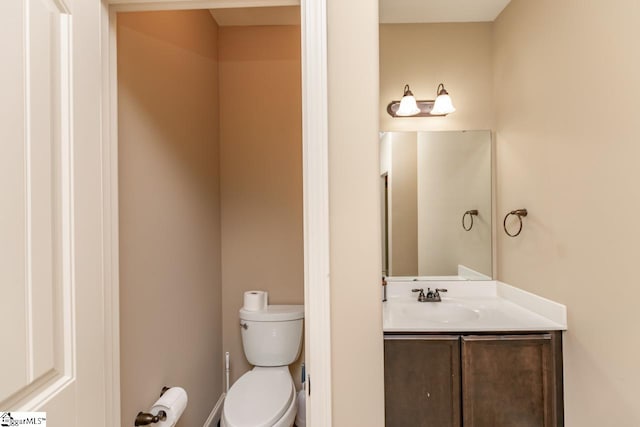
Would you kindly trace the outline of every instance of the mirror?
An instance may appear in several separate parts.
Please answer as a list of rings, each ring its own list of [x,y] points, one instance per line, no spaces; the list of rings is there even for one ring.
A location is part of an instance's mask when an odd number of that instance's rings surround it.
[[[492,147],[490,131],[469,131],[382,132],[380,138],[380,168],[383,274],[396,280],[402,277],[408,280],[490,280],[492,275]]]

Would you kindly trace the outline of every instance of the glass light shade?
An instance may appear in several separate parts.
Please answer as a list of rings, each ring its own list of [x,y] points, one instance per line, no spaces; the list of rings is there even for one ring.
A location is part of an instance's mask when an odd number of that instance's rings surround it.
[[[453,105],[450,97],[442,84],[438,86],[437,96],[433,106],[429,114],[436,115],[442,115],[452,113],[456,111],[455,107]]]
[[[397,116],[412,116],[417,114],[421,111],[418,107],[414,96],[410,95],[404,95],[400,102],[400,105],[396,113]]]

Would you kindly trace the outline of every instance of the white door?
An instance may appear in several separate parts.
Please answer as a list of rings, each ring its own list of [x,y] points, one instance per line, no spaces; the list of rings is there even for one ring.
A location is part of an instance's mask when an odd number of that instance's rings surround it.
[[[109,401],[107,396],[108,358],[105,353],[109,348],[104,306],[102,242],[103,238],[100,130],[100,25],[102,9],[98,0],[0,0],[0,411],[48,411],[47,426],[106,426]]]

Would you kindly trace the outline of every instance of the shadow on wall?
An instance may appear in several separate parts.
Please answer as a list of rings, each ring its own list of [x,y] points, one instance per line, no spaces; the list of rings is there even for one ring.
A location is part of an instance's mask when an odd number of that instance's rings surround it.
[[[185,426],[203,425],[222,391],[221,246],[220,225],[219,155],[217,27],[207,11],[123,13],[118,15],[119,224],[120,232],[121,425],[131,425],[138,411],[147,411],[164,385],[184,387],[189,395],[189,404],[178,425]],[[171,337],[169,345],[159,346],[167,337]]]

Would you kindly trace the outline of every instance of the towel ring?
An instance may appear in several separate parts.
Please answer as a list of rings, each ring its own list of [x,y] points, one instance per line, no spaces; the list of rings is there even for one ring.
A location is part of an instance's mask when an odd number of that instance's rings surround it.
[[[527,209],[518,209],[510,212],[505,215],[503,222],[503,227],[506,234],[511,237],[515,237],[519,235],[522,231],[523,225],[522,217],[526,217],[528,214]],[[518,231],[514,234],[509,233],[506,226],[507,219],[512,215],[517,215],[519,222],[519,226]]]
[[[465,231],[469,231],[472,229],[474,221],[472,216],[477,216],[478,214],[478,210],[468,210],[463,214],[462,221],[462,226]],[[465,224],[465,219],[467,215],[468,215],[470,219],[470,223],[468,229]]]

